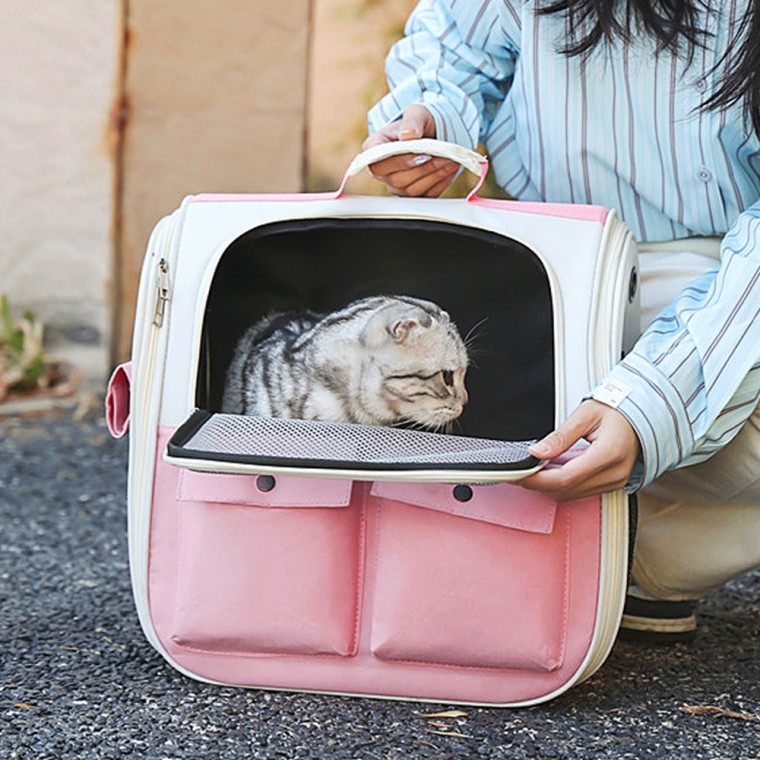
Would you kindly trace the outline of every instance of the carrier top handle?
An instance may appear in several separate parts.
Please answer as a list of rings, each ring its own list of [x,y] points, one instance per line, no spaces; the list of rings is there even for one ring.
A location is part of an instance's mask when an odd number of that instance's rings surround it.
[[[467,196],[467,201],[475,200],[478,191],[484,183],[488,170],[488,160],[486,156],[453,143],[431,138],[413,140],[395,141],[376,145],[357,155],[348,167],[341,184],[335,196],[341,196],[349,179],[372,164],[392,156],[409,153],[422,154],[445,158],[460,164],[464,168],[478,176],[478,181],[476,185]]]

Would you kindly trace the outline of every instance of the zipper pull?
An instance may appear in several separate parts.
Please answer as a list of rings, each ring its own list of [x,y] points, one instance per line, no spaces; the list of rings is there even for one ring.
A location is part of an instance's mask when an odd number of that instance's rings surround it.
[[[159,262],[156,279],[157,294],[153,321],[153,325],[159,327],[163,324],[167,303],[170,299],[170,292],[168,270],[168,265],[166,260],[162,258]]]

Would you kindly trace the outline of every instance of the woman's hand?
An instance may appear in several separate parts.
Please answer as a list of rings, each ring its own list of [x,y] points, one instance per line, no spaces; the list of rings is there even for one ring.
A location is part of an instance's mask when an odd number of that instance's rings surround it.
[[[560,501],[580,498],[608,492],[622,487],[626,484],[640,452],[640,443],[634,430],[624,415],[611,407],[593,400],[586,400],[557,429],[528,448],[531,454],[541,459],[553,459],[566,451],[583,437],[591,444],[584,452],[557,468],[546,468],[520,481],[520,485],[530,489],[543,492]]]
[[[442,193],[455,177],[459,168],[458,164],[447,159],[412,153],[398,155],[373,164],[369,168],[372,175],[386,184],[390,192],[399,196],[420,197],[436,197]],[[436,129],[434,119],[428,110],[422,105],[414,104],[404,109],[402,118],[379,130],[367,139],[362,146],[363,150],[382,143],[423,138],[436,138]]]

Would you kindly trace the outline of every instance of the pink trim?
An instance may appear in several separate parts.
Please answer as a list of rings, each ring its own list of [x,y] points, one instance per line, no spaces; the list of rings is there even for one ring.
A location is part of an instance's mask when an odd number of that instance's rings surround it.
[[[489,163],[487,159],[484,159],[480,164],[480,174],[476,183],[472,190],[468,194],[465,199],[469,202],[475,202],[478,200],[477,195],[478,191],[480,190],[484,183],[488,174],[489,168]]]
[[[500,210],[592,222],[604,225],[609,212],[606,207],[590,205],[515,201],[481,198],[476,195],[485,178],[484,174],[467,196],[467,202],[475,206]],[[260,202],[297,202],[332,201],[347,197],[358,198],[362,196],[344,196],[343,192],[345,185],[345,180],[337,191],[321,193],[284,194],[200,194],[193,197],[190,203]]]
[[[482,198],[476,197],[469,200],[474,205],[502,210],[562,218],[593,222],[604,224],[609,213],[609,209],[605,207],[592,205],[553,203],[514,201]]]
[[[214,203],[237,202],[300,202],[336,200],[342,196],[342,186],[339,190],[319,193],[245,194],[204,193],[193,196],[190,200],[191,203]]]
[[[594,627],[600,565],[600,507],[598,498],[554,505],[555,517],[550,534],[514,529],[410,503],[383,495],[384,484],[352,483],[346,507],[274,509],[204,500],[187,501],[192,494],[179,484],[180,470],[160,458],[174,428],[159,429],[150,531],[148,587],[150,618],[170,662],[204,678],[237,685],[503,704],[538,699],[561,688],[574,675],[587,654]],[[504,489],[502,508],[508,512],[522,509],[513,499],[530,498],[527,491]],[[314,479],[289,478],[294,489],[300,482],[306,502]],[[418,493],[411,497],[423,502],[429,497]],[[240,475],[241,484],[256,479]]]
[[[132,366],[131,361],[117,366],[110,378],[107,389],[105,403],[105,412],[107,427],[113,437],[121,438],[129,431],[130,409],[130,401]]]

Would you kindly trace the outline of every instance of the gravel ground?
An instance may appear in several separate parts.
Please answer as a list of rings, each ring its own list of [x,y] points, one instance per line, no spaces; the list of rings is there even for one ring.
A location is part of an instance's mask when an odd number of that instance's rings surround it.
[[[221,688],[195,682],[174,671],[145,642],[133,610],[127,566],[125,503],[127,443],[111,441],[99,419],[74,422],[68,415],[0,423],[0,758],[342,758],[393,760],[412,758],[760,758],[760,572],[752,573],[700,604],[700,628],[695,642],[667,647],[649,647],[619,642],[604,667],[591,679],[550,704],[520,710],[461,708],[463,716],[432,719],[425,716],[448,706]],[[709,705],[714,709],[695,716],[682,708]]]

